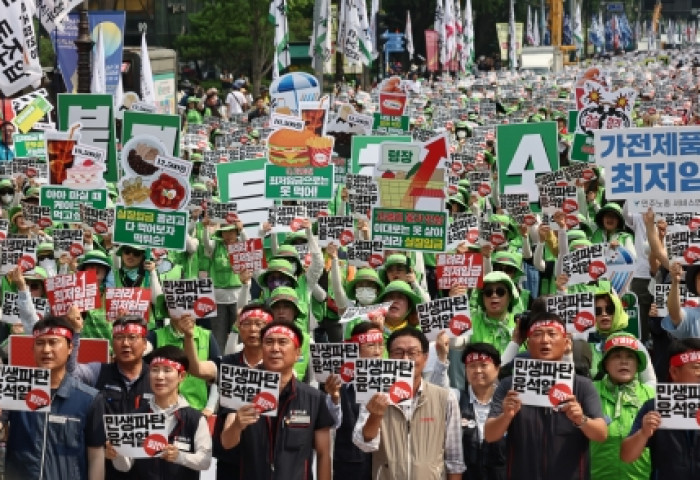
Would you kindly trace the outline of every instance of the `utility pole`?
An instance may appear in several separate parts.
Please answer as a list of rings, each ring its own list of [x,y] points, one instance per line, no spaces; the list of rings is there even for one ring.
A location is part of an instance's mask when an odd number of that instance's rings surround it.
[[[78,26],[78,37],[75,41],[78,53],[77,69],[78,77],[78,82],[77,93],[90,93],[91,75],[91,53],[94,43],[91,38],[88,19],[88,0],[83,0],[80,12],[80,18]]]

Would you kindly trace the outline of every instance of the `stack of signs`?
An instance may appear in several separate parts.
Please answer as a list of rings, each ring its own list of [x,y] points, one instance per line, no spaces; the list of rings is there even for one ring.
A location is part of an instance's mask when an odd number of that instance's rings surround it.
[[[394,405],[401,406],[410,406],[413,395],[413,378],[414,362],[407,360],[375,359],[370,358],[357,358],[355,362],[355,370],[354,385],[357,403],[366,405],[375,394],[381,393],[388,394],[389,398]]]
[[[106,438],[120,455],[132,458],[150,458],[155,456],[168,445],[168,438],[169,432],[166,425],[166,415],[161,413],[134,413],[130,414],[103,415]]]
[[[237,213],[237,202],[217,203],[208,202],[206,206],[206,212],[205,214],[211,222],[218,224],[229,225],[233,225],[240,220]]]
[[[565,320],[566,324],[567,332],[585,334],[586,339],[589,331],[592,331],[595,325],[595,295],[591,292],[582,292],[578,293],[549,296],[545,298],[547,305],[547,311],[555,313]]]
[[[348,174],[346,178],[346,184],[348,191],[348,205],[350,213],[357,217],[369,219],[371,209],[377,204],[379,197],[378,185],[371,176],[363,175]]]
[[[372,209],[372,238],[384,243],[385,247],[404,250],[442,252],[446,247],[447,224],[447,214],[445,210],[445,189],[446,163],[448,155],[448,138],[444,135],[422,144],[415,143],[385,142],[380,145],[380,161],[376,164],[374,176],[379,186],[379,206]]]
[[[632,278],[634,267],[634,256],[622,246],[608,248],[606,244],[595,244],[593,245],[575,250],[562,257],[562,272],[569,276],[569,286],[598,280],[600,278],[605,278],[609,280],[613,288],[621,295],[625,293]]]
[[[22,202],[21,204],[23,216],[25,221],[41,228],[50,227],[52,224],[50,207],[44,207]]]
[[[324,384],[330,375],[340,375],[341,379],[344,383],[350,382],[354,376],[354,362],[359,356],[359,344],[355,343],[318,343],[310,345],[311,361],[311,367],[316,381]]]
[[[178,144],[179,116],[159,115],[130,111],[124,113],[124,146],[121,153],[120,165],[124,172],[118,184],[120,200],[116,207],[114,238],[114,243],[148,248],[159,247],[180,251],[185,250],[188,216],[187,208],[190,198],[190,178],[192,163],[176,157]]]
[[[269,209],[268,222],[272,228],[272,233],[282,233],[295,232],[301,229],[303,221],[306,217],[306,209],[302,206],[274,206]]]
[[[110,231],[114,224],[114,219],[115,213],[113,209],[101,209],[85,206],[81,210],[81,221],[83,225],[91,229],[93,233],[102,235]]]
[[[360,319],[362,321],[373,321],[376,317],[385,316],[389,308],[392,304],[392,302],[385,302],[385,303],[366,306],[353,306],[346,309],[339,321],[341,324],[349,322],[356,319]]]
[[[700,126],[688,126],[686,127],[668,127],[640,128],[610,132],[603,130],[594,130],[594,142],[596,154],[596,163],[605,168],[605,195],[608,200],[625,200],[629,213],[643,213],[650,207],[656,212],[693,211],[700,209],[700,198],[697,194],[700,190],[700,169],[698,169],[694,139],[700,135]]]
[[[267,140],[269,162],[265,166],[265,197],[269,199],[290,200],[331,199],[333,195],[334,168],[331,162],[333,150],[334,137],[324,135],[328,110],[318,103],[304,102],[301,107],[299,117],[280,113],[281,108],[274,113],[271,120],[272,126],[277,129],[270,134]]]
[[[417,307],[418,316],[422,331],[430,341],[435,340],[440,332],[445,331],[449,337],[457,337],[470,331],[472,327],[469,299],[467,295],[455,297],[447,297],[420,304]]]
[[[209,277],[204,279],[180,280],[167,280],[163,281],[163,292],[170,317],[173,318],[179,318],[185,315],[190,315],[196,318],[211,318],[216,316],[217,310],[212,280]]]
[[[107,288],[105,296],[106,302],[105,308],[107,317],[109,321],[113,321],[124,314],[119,312],[126,311],[128,314],[141,316],[148,323],[151,298],[151,290],[148,288],[142,288],[118,287],[116,288]]]
[[[39,156],[23,157],[18,156],[12,161],[11,166],[13,177],[23,176],[30,179],[34,179],[38,182],[47,182],[49,178],[48,164],[44,161],[39,161]],[[43,157],[45,152],[43,138],[41,144],[41,157]]]
[[[479,236],[479,218],[473,214],[467,213],[459,213],[453,217],[453,221],[448,225],[447,250],[455,249],[465,241],[470,244],[477,244]]]
[[[483,281],[482,256],[480,253],[472,252],[467,253],[460,253],[450,254],[444,253],[436,255],[436,277],[439,290],[448,290],[455,286],[464,286],[470,289],[477,288],[481,288]]]
[[[658,383],[656,387],[655,409],[661,417],[660,429],[681,430],[700,430],[700,390],[696,384]],[[680,354],[681,361],[685,363],[700,361],[696,351]]]
[[[326,216],[317,218],[318,228],[318,234],[317,232],[318,243],[321,247],[325,247],[332,243],[337,245],[346,246],[354,241],[355,237],[354,228],[354,221],[352,216]]]
[[[384,80],[379,87],[379,112],[374,112],[373,130],[378,133],[387,135],[408,133],[410,120],[408,115],[404,115],[408,98],[405,87],[398,76],[394,76]]]
[[[559,230],[559,226],[553,219],[555,213],[562,212],[565,216],[565,221],[567,228],[571,228],[576,227],[579,223],[578,215],[579,209],[577,193],[577,187],[573,186],[540,185],[540,202],[542,209],[542,224],[550,226],[554,230]]]
[[[657,315],[660,317],[665,317],[668,315],[667,300],[669,294],[672,287],[672,284],[665,284],[655,283],[654,299],[654,303],[657,307]],[[693,308],[700,307],[700,297],[698,297],[689,292],[685,284],[681,284],[678,286],[679,290],[679,299],[682,307]]]
[[[515,358],[512,379],[512,389],[519,393],[519,398],[523,405],[542,407],[552,407],[556,408],[573,394],[574,366],[573,362],[558,362],[521,358]]]
[[[4,365],[0,367],[0,409],[7,410],[36,411],[44,408],[47,412],[51,402],[50,375],[50,369],[30,368]]]
[[[369,267],[376,268],[382,265],[384,260],[383,245],[381,241],[363,240],[356,240],[347,246],[347,258],[349,266],[362,267]]]
[[[73,258],[76,258],[84,254],[84,238],[83,231],[78,229],[54,229],[51,234],[53,239],[54,247],[54,253],[56,257],[67,255]]]
[[[21,238],[6,238],[0,245],[0,275],[7,275],[10,271],[19,266],[26,272],[34,269],[36,265],[36,255],[38,243],[37,239]]]
[[[46,295],[51,306],[51,313],[57,316],[61,316],[66,314],[71,306],[77,306],[80,312],[85,312],[93,310],[101,306],[101,301],[100,292],[97,283],[96,271],[80,271],[73,274],[50,277],[45,280],[46,291]]]
[[[6,292],[4,294],[2,306],[2,322],[10,324],[21,323],[18,300],[18,294],[15,292]],[[37,315],[42,320],[50,311],[48,300],[42,297],[32,297],[32,301]]]
[[[69,132],[45,131],[46,156],[49,166],[49,185],[42,185],[40,192],[40,205],[51,208],[51,217],[52,221],[71,223],[80,221],[80,209],[82,205],[88,206],[99,209],[105,209],[107,204],[107,195],[105,178],[106,164],[106,150],[86,144],[80,143],[82,134],[79,123],[71,126]]]
[[[259,272],[267,268],[267,262],[264,254],[263,243],[262,239],[257,238],[237,242],[228,246],[228,251],[230,263],[234,273],[239,274],[245,270],[253,272]]]
[[[242,406],[253,404],[261,415],[270,416],[277,416],[279,393],[280,373],[231,365],[221,364],[220,369],[219,382],[218,386],[221,406],[234,410],[239,410]]]

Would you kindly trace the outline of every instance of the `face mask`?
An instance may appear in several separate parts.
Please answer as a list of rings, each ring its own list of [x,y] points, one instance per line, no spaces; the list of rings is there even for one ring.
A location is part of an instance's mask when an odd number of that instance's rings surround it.
[[[39,266],[40,266],[46,270],[47,274],[51,275],[56,273],[56,264],[55,260],[49,258],[45,259],[44,259],[39,262]]]
[[[291,286],[291,282],[286,278],[275,278],[273,279],[268,279],[267,282],[268,289],[271,291],[277,288],[282,286],[286,287]]]
[[[13,201],[14,195],[10,194],[5,194],[0,197],[0,201],[1,200],[3,204],[8,204]]]
[[[360,304],[365,305],[370,305],[376,300],[377,296],[377,292],[375,288],[371,287],[356,287],[355,294],[356,298]]]
[[[462,130],[456,132],[456,136],[459,138],[465,138],[466,136],[466,132]]]

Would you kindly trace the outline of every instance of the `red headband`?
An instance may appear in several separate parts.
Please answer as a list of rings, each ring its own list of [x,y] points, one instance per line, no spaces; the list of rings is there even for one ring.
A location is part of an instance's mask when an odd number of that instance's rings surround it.
[[[529,337],[533,334],[536,329],[549,327],[554,328],[561,332],[563,334],[565,334],[565,328],[560,322],[552,320],[541,320],[534,322],[530,328],[529,328],[527,336]]]
[[[472,352],[465,357],[465,364],[476,362],[488,362],[493,363],[493,358],[487,354],[476,352]]]
[[[292,329],[283,325],[277,325],[270,328],[265,332],[264,338],[266,338],[272,334],[280,334],[290,339],[298,349],[300,346],[299,340],[295,333]]]
[[[637,339],[633,337],[627,336],[620,336],[618,337],[614,337],[607,340],[604,345],[604,351],[606,352],[613,348],[619,347],[623,347],[635,350],[639,350],[638,343]]]
[[[73,335],[69,329],[61,327],[48,327],[46,328],[33,331],[33,337],[36,338],[44,336],[59,336],[64,337],[71,341]]]
[[[115,324],[113,327],[113,334],[126,333],[130,333],[137,334],[145,338],[147,334],[147,330],[144,326],[134,323],[128,323],[126,324]]]
[[[361,345],[372,343],[383,343],[384,339],[383,333],[378,330],[368,330],[370,331],[361,334],[353,335],[350,339],[350,343],[357,343]]]
[[[674,367],[680,367],[684,365],[689,363],[700,362],[700,351],[691,351],[678,354],[671,357],[670,361],[670,365]]]
[[[185,372],[185,368],[181,363],[161,357],[156,357],[151,361],[150,365],[153,366],[158,365],[162,365],[171,367],[176,370],[180,373]]]
[[[261,309],[254,309],[248,310],[240,314],[239,319],[239,323],[247,319],[252,317],[263,320],[267,323],[271,323],[273,319],[271,315],[267,312]]]

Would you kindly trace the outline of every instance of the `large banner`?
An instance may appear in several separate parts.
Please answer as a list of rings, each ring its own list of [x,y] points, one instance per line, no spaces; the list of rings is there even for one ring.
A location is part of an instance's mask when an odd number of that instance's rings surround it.
[[[49,32],[56,55],[59,68],[64,81],[66,92],[71,93],[76,93],[77,85],[77,48],[74,42],[78,37],[78,29],[79,15],[76,13],[71,13],[65,18],[63,31],[54,30]]]
[[[106,93],[113,95],[116,91],[121,73],[122,58],[124,43],[125,15],[125,11],[90,11],[88,18],[92,40],[96,43],[99,29],[101,29],[105,53]]]

